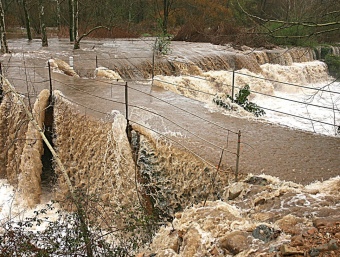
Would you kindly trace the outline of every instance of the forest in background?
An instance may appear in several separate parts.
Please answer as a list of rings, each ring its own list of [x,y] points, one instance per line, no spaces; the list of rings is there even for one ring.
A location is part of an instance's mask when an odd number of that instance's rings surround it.
[[[71,42],[81,35],[92,32],[85,36],[112,38],[170,35],[173,40],[180,40],[221,44],[231,43],[235,45],[262,46],[269,47],[276,44],[308,46],[324,43],[334,44],[340,42],[340,1],[334,0],[213,0],[83,0],[2,0],[3,14],[8,37],[19,28],[29,28],[33,38],[39,37],[46,26],[48,32],[53,32],[60,37],[70,37]]]

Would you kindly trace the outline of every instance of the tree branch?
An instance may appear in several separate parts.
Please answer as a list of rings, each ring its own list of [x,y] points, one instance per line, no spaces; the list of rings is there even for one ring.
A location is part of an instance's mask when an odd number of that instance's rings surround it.
[[[340,25],[340,21],[335,21],[324,23],[307,22],[293,21],[287,21],[272,19],[266,19],[252,14],[246,11],[239,2],[238,0],[237,1],[238,5],[242,11],[243,12],[248,16],[266,23],[270,22],[274,23],[292,25],[296,26],[313,27],[323,27],[336,25]],[[335,11],[335,13],[338,13],[340,11]]]
[[[99,25],[101,26],[97,26],[91,29],[87,32],[82,35],[77,39],[75,41],[74,45],[74,49],[79,49],[80,47],[80,42],[83,38],[88,36],[93,32],[96,30],[101,29],[99,28],[104,28],[108,30],[109,32],[110,30],[111,29],[105,26]]]

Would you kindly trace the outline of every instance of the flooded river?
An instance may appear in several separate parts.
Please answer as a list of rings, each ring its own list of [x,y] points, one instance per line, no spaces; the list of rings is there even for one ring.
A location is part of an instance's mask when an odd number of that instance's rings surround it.
[[[125,83],[94,77],[96,67],[101,66],[114,70],[120,67],[120,72],[128,86],[128,116],[131,124],[141,124],[157,135],[163,135],[180,148],[184,148],[217,167],[223,149],[225,149],[222,161],[224,167],[236,168],[237,134],[241,131],[240,172],[258,174],[264,173],[279,177],[281,179],[307,184],[316,180],[325,180],[340,174],[340,137],[327,136],[276,125],[263,120],[250,117],[238,117],[234,115],[227,115],[221,111],[208,108],[206,103],[177,94],[152,84],[150,79],[143,76],[148,70],[145,66],[150,65],[153,60],[152,51],[154,40],[120,40],[82,41],[80,50],[72,50],[72,45],[65,40],[50,39],[48,48],[42,48],[39,41],[27,42],[23,39],[9,40],[10,53],[1,57],[3,73],[18,91],[33,98],[44,88],[50,88],[49,73],[46,62],[51,58],[58,58],[68,62],[70,56],[74,57],[74,69],[81,77],[71,77],[59,72],[52,72],[51,83],[53,90],[60,90],[66,99],[75,103],[75,108],[89,116],[102,119],[114,109],[126,114],[125,98]],[[226,47],[207,44],[172,42],[172,52],[167,58],[183,62],[205,62],[207,66],[207,58],[212,55],[216,56],[223,55],[228,59],[237,54]],[[161,67],[165,57],[158,57],[155,68],[159,74],[170,72]],[[252,68],[254,72],[258,67],[250,61]],[[215,69],[219,68],[216,62]],[[210,62],[215,62],[211,57]]]

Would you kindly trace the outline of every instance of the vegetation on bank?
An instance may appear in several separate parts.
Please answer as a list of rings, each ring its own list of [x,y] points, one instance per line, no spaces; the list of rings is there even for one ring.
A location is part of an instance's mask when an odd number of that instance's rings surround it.
[[[71,42],[75,42],[75,46],[80,47],[80,40],[85,36],[112,38],[135,37],[146,35],[173,35],[173,40],[204,42],[219,44],[230,43],[240,45],[270,47],[274,45],[310,46],[325,43],[333,44],[340,41],[340,23],[339,18],[340,2],[336,0],[323,1],[319,0],[303,1],[295,0],[291,1],[269,0],[218,0],[214,1],[202,0],[153,0],[141,1],[109,0],[99,1],[85,0],[81,1],[75,0],[62,1],[56,0],[48,3],[43,0],[23,1],[14,1],[4,0],[0,9],[3,13],[5,24],[3,29],[17,27],[26,28],[27,36],[29,40],[33,37],[41,37],[47,47],[47,39],[42,36],[52,28],[57,28],[53,31],[60,37],[69,37]]]
[[[327,56],[326,54],[325,60],[324,60],[328,67],[330,75],[331,75],[339,80],[340,78],[340,56],[337,56],[332,54],[328,54]]]

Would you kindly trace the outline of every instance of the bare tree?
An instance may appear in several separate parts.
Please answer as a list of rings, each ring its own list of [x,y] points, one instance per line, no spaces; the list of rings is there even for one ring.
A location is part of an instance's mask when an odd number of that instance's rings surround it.
[[[46,28],[44,14],[44,9],[43,0],[39,0],[39,21],[41,33],[42,45],[43,47],[47,47],[48,46],[48,42]]]
[[[23,8],[24,12],[25,22],[27,37],[30,42],[32,40],[32,36],[30,26],[30,19],[27,5],[27,1],[25,0],[23,0],[22,3]]]
[[[75,19],[74,10],[74,0],[69,0],[69,28],[69,32],[70,42],[74,42],[75,41],[74,34],[74,21],[75,23],[74,17]]]
[[[56,0],[56,21],[58,29],[58,31],[60,30],[61,22],[61,16],[60,1],[58,0]]]
[[[262,28],[261,33],[266,34],[277,39],[307,39],[315,36],[328,35],[331,33],[336,33],[335,38],[340,39],[338,38],[340,27],[340,5],[338,1],[334,1],[310,0],[306,1],[290,0],[279,1],[275,0],[260,1],[260,3],[250,5],[250,2],[256,3],[253,1],[247,1],[237,0],[237,4],[244,14]],[[256,11],[255,5],[258,9]]]
[[[78,0],[73,0],[73,13],[74,19],[73,17],[74,24],[73,22],[74,27],[73,30],[74,36],[74,40],[77,40],[78,39],[79,19],[79,5]]]
[[[103,28],[108,29],[106,30],[111,30],[108,27],[104,26],[97,26],[91,29],[87,32],[83,34],[79,37],[76,38],[74,42],[74,49],[80,49],[80,41],[84,38],[88,36],[93,32],[96,30]]]
[[[167,34],[168,30],[168,20],[171,8],[174,1],[175,0],[163,0],[163,21],[162,25],[163,33],[166,34]]]
[[[176,0],[162,0],[162,1],[161,5],[158,0],[155,0],[155,6],[157,10],[156,10],[160,18],[161,24],[160,23],[162,31],[162,32],[164,35],[168,33],[168,23],[170,14],[174,7],[174,2],[175,4]]]
[[[8,53],[9,51],[7,43],[6,31],[5,26],[5,16],[3,7],[2,2],[1,0],[0,1],[0,35],[1,49],[1,53]]]

